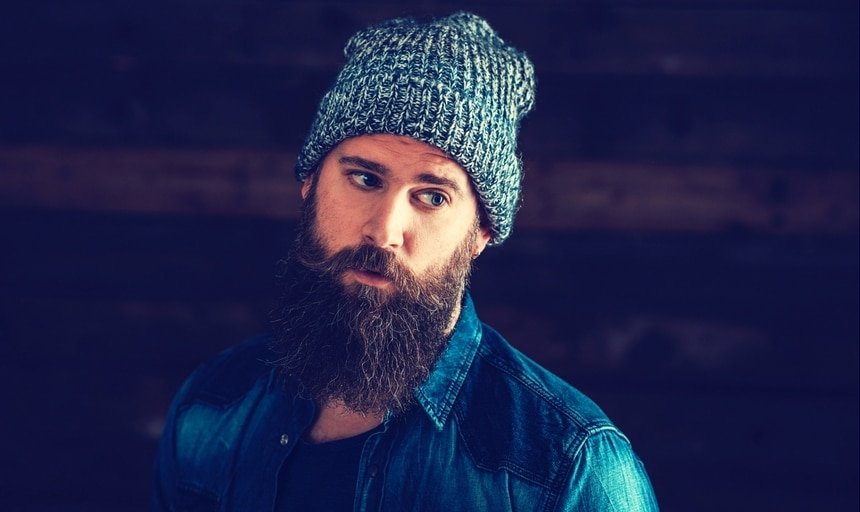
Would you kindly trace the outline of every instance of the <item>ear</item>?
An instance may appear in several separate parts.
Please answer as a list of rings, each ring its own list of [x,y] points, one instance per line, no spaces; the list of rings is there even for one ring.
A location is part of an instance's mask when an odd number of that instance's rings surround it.
[[[475,235],[475,241],[473,251],[473,259],[477,258],[483,251],[485,249],[491,238],[491,235],[488,229],[484,227],[479,227]]]
[[[301,185],[300,192],[303,201],[307,199],[310,189],[311,183],[314,178],[314,173],[308,175]]]

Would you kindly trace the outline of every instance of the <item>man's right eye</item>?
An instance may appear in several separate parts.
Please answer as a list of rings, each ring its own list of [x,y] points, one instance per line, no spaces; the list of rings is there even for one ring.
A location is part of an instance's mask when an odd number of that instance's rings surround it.
[[[368,189],[377,188],[381,186],[381,180],[374,174],[362,171],[353,171],[348,174],[348,176],[358,187]]]

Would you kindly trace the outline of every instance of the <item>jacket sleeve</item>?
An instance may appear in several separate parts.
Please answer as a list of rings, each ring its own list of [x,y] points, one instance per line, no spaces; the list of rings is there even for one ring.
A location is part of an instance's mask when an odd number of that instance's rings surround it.
[[[189,426],[185,420],[187,415],[183,414],[188,406],[195,389],[197,380],[209,364],[204,364],[188,378],[176,395],[167,415],[154,466],[153,485],[150,500],[150,511],[155,512],[180,512],[189,510],[200,511],[217,510],[218,498],[195,484],[196,466],[189,468],[189,460],[193,459],[188,446],[182,446],[179,433],[184,426],[187,432]]]
[[[176,439],[176,431],[177,411],[189,386],[189,382],[187,380],[174,399],[167,416],[158,448],[154,466],[153,483],[150,504],[151,512],[165,512],[175,510],[175,490],[178,479],[178,469],[175,439]]]
[[[227,407],[228,404],[240,403],[250,389],[257,385],[261,378],[271,373],[271,367],[264,363],[262,358],[267,345],[267,337],[261,336],[229,348],[214,358],[200,365],[186,380],[176,395],[167,415],[155,462],[150,507],[152,511],[205,511],[218,509],[228,484],[232,461],[238,446],[237,438],[254,407]]]
[[[612,427],[590,434],[574,454],[566,489],[560,497],[557,510],[564,511],[591,512],[655,512],[659,510],[650,481],[641,461],[633,451],[628,440],[619,432]]]

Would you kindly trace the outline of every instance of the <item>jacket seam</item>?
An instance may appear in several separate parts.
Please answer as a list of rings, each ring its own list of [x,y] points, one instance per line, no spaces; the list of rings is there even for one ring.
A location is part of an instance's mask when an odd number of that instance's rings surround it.
[[[513,475],[550,491],[553,491],[548,484],[542,481],[537,474],[508,461],[501,462],[497,467],[491,467],[480,463],[472,452],[466,439],[462,434],[463,430],[459,425],[460,419],[455,412],[454,417],[458,424],[457,433],[458,437],[463,445],[465,450],[475,466],[480,469],[491,473],[495,473],[500,470],[506,471]]]
[[[468,374],[472,367],[476,356],[480,351],[482,343],[482,326],[479,325],[470,341],[470,345],[474,344],[477,345],[468,361],[463,361],[458,366],[452,385],[448,387],[442,398],[437,402],[430,397],[419,388],[419,393],[426,397],[426,404],[429,411],[436,418],[430,418],[444,426],[454,407],[456,399],[460,392]]]
[[[569,407],[556,395],[548,393],[544,386],[520,373],[514,368],[498,362],[491,354],[481,354],[482,358],[491,366],[501,371],[533,392],[543,399],[546,403],[565,415],[579,427],[590,433],[598,430],[606,426],[614,428],[610,422],[606,420],[598,421],[588,421],[581,415]]]
[[[609,425],[592,430],[588,435],[583,436],[579,443],[571,442],[567,450],[565,450],[565,459],[566,466],[563,471],[559,470],[557,486],[559,490],[552,505],[548,501],[545,511],[550,512],[558,508],[558,502],[561,496],[564,483],[570,481],[572,477],[571,473],[573,468],[575,459],[579,456],[589,440],[593,439],[598,435],[605,433],[609,435],[617,435],[625,440],[627,439],[616,427]]]

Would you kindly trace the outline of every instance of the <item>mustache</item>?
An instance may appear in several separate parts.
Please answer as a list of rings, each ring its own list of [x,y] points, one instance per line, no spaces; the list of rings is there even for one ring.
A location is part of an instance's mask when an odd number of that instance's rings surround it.
[[[309,269],[332,278],[339,278],[346,270],[357,270],[371,272],[391,280],[397,289],[402,289],[416,282],[416,276],[405,265],[398,261],[395,255],[391,252],[372,245],[363,244],[358,246],[344,248],[331,256],[326,257],[321,250],[299,251],[296,255],[297,260]]]

